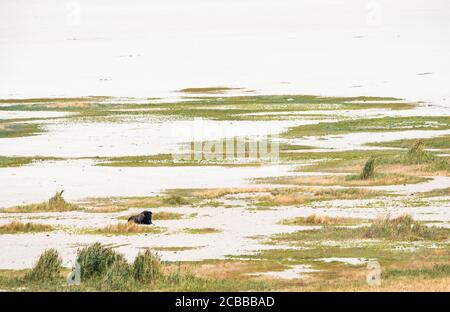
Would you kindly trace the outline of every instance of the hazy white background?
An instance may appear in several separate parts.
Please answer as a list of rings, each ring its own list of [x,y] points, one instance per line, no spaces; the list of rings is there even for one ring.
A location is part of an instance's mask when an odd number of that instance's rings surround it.
[[[377,95],[396,96],[414,100],[431,101],[436,104],[450,106],[450,1],[444,0],[296,0],[81,0],[0,0],[0,98],[103,95],[148,97],[169,95],[171,91],[181,88],[221,85],[256,89],[262,93],[308,93],[328,95]]]

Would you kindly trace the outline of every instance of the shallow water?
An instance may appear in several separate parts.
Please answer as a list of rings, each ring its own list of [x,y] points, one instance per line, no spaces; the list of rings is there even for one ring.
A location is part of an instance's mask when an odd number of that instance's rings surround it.
[[[180,188],[202,188],[251,186],[249,179],[288,174],[292,167],[288,165],[279,165],[255,167],[223,167],[215,166],[197,167],[112,167],[94,166],[93,160],[69,160],[65,161],[47,161],[19,167],[5,168],[0,168],[0,208],[19,204],[46,200],[58,190],[67,190],[64,194],[67,199],[74,200],[90,197],[129,196],[138,196],[153,195],[165,189]]]

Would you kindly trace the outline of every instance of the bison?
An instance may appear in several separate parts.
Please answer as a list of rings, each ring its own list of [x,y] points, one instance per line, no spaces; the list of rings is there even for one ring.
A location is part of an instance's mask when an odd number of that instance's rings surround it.
[[[128,222],[133,222],[139,224],[145,224],[149,225],[152,224],[152,212],[148,211],[144,211],[138,214],[139,215],[131,216],[128,220]]]

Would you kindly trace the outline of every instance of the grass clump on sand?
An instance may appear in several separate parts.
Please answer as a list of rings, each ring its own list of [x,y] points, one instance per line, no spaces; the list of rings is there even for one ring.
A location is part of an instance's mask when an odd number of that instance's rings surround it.
[[[296,189],[277,189],[272,191],[270,195],[261,196],[257,198],[260,202],[256,202],[256,206],[269,206],[292,205],[299,205],[306,204],[317,201],[321,201],[339,199],[343,200],[354,199],[367,199],[383,195],[385,193],[377,191],[368,190],[357,188],[336,189],[306,188],[300,188]]]
[[[445,196],[450,196],[450,187],[446,187],[448,188],[436,189],[426,192],[420,193],[420,196],[423,197],[428,197]]]
[[[449,161],[445,158],[440,158],[429,152],[425,150],[425,144],[424,140],[416,140],[411,146],[405,156],[403,156],[402,161],[403,164],[412,165],[421,165],[425,164],[428,165],[428,170],[435,171],[450,171],[450,165]]]
[[[407,241],[422,240],[438,240],[448,238],[448,231],[435,227],[428,227],[415,220],[409,215],[404,215],[394,218],[388,217],[376,219],[367,230],[364,236],[367,238],[378,238],[392,240],[403,240]]]
[[[20,222],[16,221],[13,221],[13,222],[3,225],[0,226],[0,234],[8,234],[23,233],[44,232],[53,231],[54,229],[52,226],[43,224],[25,223]]]
[[[409,215],[404,215],[394,218],[387,217],[374,220],[369,226],[365,226],[352,228],[329,226],[325,226],[320,229],[301,231],[276,235],[273,239],[279,241],[298,242],[311,240],[315,241],[330,240],[344,240],[367,239],[378,239],[390,241],[416,241],[420,240],[439,241],[448,239],[450,231],[448,229],[435,227],[428,227],[415,220]]]
[[[40,203],[13,207],[11,208],[3,209],[2,212],[19,213],[27,213],[48,212],[60,212],[78,210],[81,208],[79,206],[68,202],[64,199],[62,195],[64,191],[57,191],[54,196],[50,198],[47,202]]]
[[[320,216],[314,214],[306,217],[299,217],[291,219],[285,219],[281,221],[281,224],[288,225],[344,225],[355,224],[361,221],[360,219],[342,217]]]
[[[420,164],[427,163],[431,162],[435,160],[435,156],[429,152],[425,151],[425,144],[423,140],[417,140],[412,144],[404,158],[404,161],[409,164]]]
[[[221,231],[221,230],[213,228],[186,228],[182,231],[188,234],[209,234],[220,233]]]
[[[169,195],[171,196],[164,197],[163,200],[163,204],[172,206],[176,206],[187,205],[191,204],[191,201],[184,197],[179,195]]]
[[[125,261],[124,257],[116,252],[110,248],[103,246],[99,243],[96,243],[92,245],[78,251],[77,258],[77,262],[79,263],[81,270],[81,279],[84,280],[100,276],[105,273],[110,266],[117,261]]]
[[[438,149],[450,149],[450,135],[445,135],[443,136],[439,136],[431,138],[423,139],[419,139],[425,143],[427,147]],[[418,139],[402,139],[393,141],[385,142],[374,142],[368,143],[365,145],[372,146],[392,147],[405,148],[410,148],[411,146]]]
[[[118,223],[113,225],[109,225],[103,228],[91,229],[84,229],[82,232],[86,234],[102,234],[125,235],[134,234],[153,233],[155,234],[163,232],[162,228],[152,226],[144,225],[139,225],[135,223],[131,222],[127,222],[125,223]]]
[[[141,282],[153,282],[162,277],[162,266],[160,257],[148,249],[141,253],[136,257],[132,266],[133,275],[135,279]]]
[[[374,177],[375,173],[375,158],[371,157],[365,164],[362,171],[360,175],[360,179],[364,180],[371,179]]]
[[[62,260],[58,253],[55,249],[49,249],[44,252],[39,258],[37,262],[30,272],[25,275],[25,279],[30,281],[41,282],[45,282],[54,281],[60,278],[62,267]]]

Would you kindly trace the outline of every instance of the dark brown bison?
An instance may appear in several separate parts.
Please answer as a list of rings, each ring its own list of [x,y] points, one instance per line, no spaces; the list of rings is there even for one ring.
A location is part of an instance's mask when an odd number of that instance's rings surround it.
[[[144,211],[138,214],[139,215],[131,216],[128,220],[128,222],[133,222],[139,224],[145,224],[149,225],[152,224],[152,212],[148,211]]]

